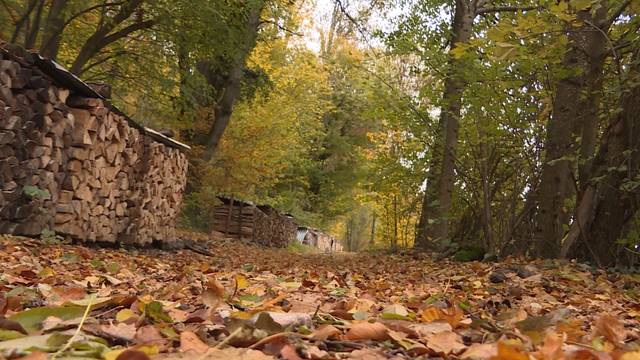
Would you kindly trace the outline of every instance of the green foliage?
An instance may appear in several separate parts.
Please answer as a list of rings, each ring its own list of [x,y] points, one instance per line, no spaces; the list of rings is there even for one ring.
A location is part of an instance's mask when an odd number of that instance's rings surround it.
[[[307,254],[319,252],[316,248],[300,243],[297,241],[293,241],[289,243],[287,247],[287,251],[298,254]]]
[[[51,196],[49,192],[45,190],[43,190],[35,186],[32,186],[28,185],[23,187],[23,194],[30,199],[39,200],[47,200],[51,198]]]
[[[457,261],[463,262],[474,261],[480,261],[484,259],[486,251],[482,247],[476,246],[469,246],[462,248],[455,253],[454,258]]]

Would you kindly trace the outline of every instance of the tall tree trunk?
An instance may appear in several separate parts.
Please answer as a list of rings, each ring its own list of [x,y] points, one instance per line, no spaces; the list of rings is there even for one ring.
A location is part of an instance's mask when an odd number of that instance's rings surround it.
[[[397,196],[398,195],[394,194],[393,201],[393,209],[394,233],[391,246],[393,252],[396,252],[398,247],[398,219],[397,200]]]
[[[375,240],[376,222],[376,214],[375,209],[372,215],[371,236],[370,234],[370,245],[371,247],[375,244]]]
[[[608,51],[602,29],[596,27],[605,19],[607,11],[607,1],[602,1],[601,6],[593,16],[590,9],[578,12],[577,16],[582,25],[578,28],[567,24],[569,41],[568,48],[563,61],[563,66],[571,72],[569,76],[560,80],[556,86],[552,113],[547,126],[546,152],[538,192],[538,207],[533,247],[534,255],[538,257],[553,258],[560,255],[560,242],[570,221],[571,213],[566,204],[575,194],[575,175],[576,162],[574,158],[578,155],[579,180],[582,185],[590,175],[591,163],[597,136],[599,97],[595,95],[599,92],[602,82],[604,60]],[[582,137],[579,150],[576,143],[576,137]]]
[[[615,265],[619,257],[620,246],[616,242],[621,237],[624,226],[637,212],[640,198],[640,189],[637,185],[625,187],[626,184],[633,184],[640,173],[640,96],[640,49],[636,49],[633,64],[630,70],[629,83],[633,87],[623,95],[621,107],[622,111],[608,126],[594,162],[594,176],[587,186],[580,201],[576,218],[563,244],[562,256],[575,257],[585,260],[593,260],[599,265]]]
[[[39,0],[37,6],[36,11],[33,18],[33,21],[28,23],[27,31],[25,33],[25,38],[24,47],[28,49],[34,49],[38,35],[40,31],[40,27],[42,16],[42,14],[45,2],[44,0]]]
[[[257,38],[260,22],[260,16],[264,7],[264,1],[260,1],[258,4],[249,9],[245,30],[245,35],[242,43],[238,45],[237,53],[222,87],[219,91],[221,95],[214,109],[214,121],[209,132],[204,159],[208,161],[212,158],[229,123],[235,102],[239,99],[241,91],[242,75],[245,68],[246,61],[255,46]],[[199,63],[198,69],[212,86],[217,87],[218,83],[219,75],[214,72],[210,62],[208,60],[204,60]]]
[[[55,59],[57,56],[64,28],[65,20],[64,11],[66,8],[68,0],[52,0],[45,22],[44,29],[42,35],[42,41],[39,52],[45,57]]]
[[[31,14],[35,8],[38,3],[38,0],[29,0],[26,6],[25,12],[21,16],[16,22],[15,25],[14,30],[12,34],[10,42],[15,43],[17,42],[18,38],[22,31],[22,28],[28,24]]]
[[[461,113],[462,94],[465,87],[465,82],[463,75],[464,61],[449,54],[447,75],[445,81],[438,130],[431,156],[431,161],[427,178],[427,184],[416,239],[416,246],[422,248],[430,247],[449,237],[449,212],[451,208],[454,185],[454,173],[459,124]],[[455,0],[455,10],[451,32],[451,47],[468,43],[471,38],[475,10],[467,0]]]
[[[486,251],[493,251],[493,243],[492,214],[491,202],[492,196],[492,192],[490,188],[489,169],[489,161],[485,143],[482,140],[481,145],[481,150],[482,158],[480,162],[481,170],[482,194],[482,223],[484,239],[483,245]]]

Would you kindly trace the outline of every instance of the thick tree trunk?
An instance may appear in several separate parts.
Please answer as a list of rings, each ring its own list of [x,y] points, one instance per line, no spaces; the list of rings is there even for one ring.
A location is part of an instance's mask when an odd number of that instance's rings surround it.
[[[606,17],[606,3],[593,16],[590,10],[580,11],[577,18],[583,23],[578,29],[570,25],[568,49],[562,64],[573,74],[560,80],[556,86],[552,114],[547,126],[546,150],[538,196],[538,210],[536,216],[536,225],[533,248],[534,255],[538,257],[553,258],[560,255],[560,242],[571,219],[571,210],[566,203],[575,195],[575,175],[576,162],[574,158],[578,155],[579,180],[582,184],[589,176],[597,135],[599,99],[596,95],[600,90],[602,82],[604,60],[608,51],[606,47],[602,29],[593,27]],[[579,151],[576,142],[577,136],[582,138]]]
[[[580,202],[576,219],[563,245],[562,255],[595,261],[600,266],[616,264],[619,258],[621,246],[616,243],[621,236],[625,225],[637,212],[640,198],[640,190],[635,186],[625,188],[624,184],[635,181],[640,173],[640,105],[640,55],[636,53],[634,65],[630,72],[629,83],[634,87],[623,96],[620,115],[615,118],[608,127],[594,163],[595,172],[591,182],[587,186]]]
[[[221,96],[215,105],[214,112],[214,120],[209,133],[204,159],[208,161],[212,158],[229,123],[234,105],[240,96],[241,90],[242,76],[246,61],[255,46],[257,38],[260,22],[260,16],[264,7],[264,2],[260,0],[260,3],[249,9],[245,31],[245,36],[242,44],[239,44],[235,58],[223,84],[221,89],[218,87],[219,75],[212,71],[212,67],[209,61],[205,60],[200,62],[198,67],[200,72],[204,75],[208,82],[220,92]]]
[[[482,142],[481,145],[481,153],[483,157],[480,161],[482,189],[482,206],[483,204],[482,219],[483,235],[484,239],[483,243],[484,249],[491,252],[494,246],[492,222],[492,211],[491,204],[493,195],[490,187],[488,156],[486,149],[486,143]]]
[[[32,13],[38,3],[38,0],[29,0],[25,9],[25,11],[17,21],[16,21],[13,33],[12,34],[10,42],[15,43],[17,42],[20,35],[22,31],[22,28],[28,25]]]
[[[24,47],[28,49],[34,49],[38,35],[40,31],[40,27],[42,16],[42,14],[45,2],[44,0],[39,0],[32,22],[27,22],[28,26],[25,35]]]
[[[435,145],[431,155],[431,163],[427,177],[427,187],[425,192],[415,245],[421,248],[431,247],[449,236],[449,212],[451,208],[454,185],[454,174],[459,124],[461,113],[462,94],[465,87],[465,81],[462,74],[464,64],[463,60],[450,55],[442,102],[439,124],[439,131],[436,135]],[[452,27],[451,46],[468,43],[471,38],[475,10],[467,0],[456,0],[454,17]]]

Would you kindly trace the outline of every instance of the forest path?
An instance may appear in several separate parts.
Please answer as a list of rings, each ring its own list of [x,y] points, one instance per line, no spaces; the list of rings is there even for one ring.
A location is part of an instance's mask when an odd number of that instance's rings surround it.
[[[436,261],[423,254],[391,255],[380,253],[340,254],[295,254],[282,249],[264,249],[230,241],[209,243],[210,257],[187,250],[176,251],[107,249],[58,244],[44,245],[40,241],[5,236],[0,239],[0,312],[10,320],[0,320],[0,341],[0,355],[10,352],[29,353],[34,344],[44,351],[111,359],[134,359],[134,348],[154,358],[261,359],[276,356],[287,359],[312,358],[342,358],[375,359],[432,356],[470,358],[527,359],[525,353],[537,352],[537,358],[558,359],[564,350],[566,359],[597,351],[601,359],[638,347],[640,307],[638,300],[639,277],[593,271],[570,263],[548,262],[523,265],[514,261],[495,263]],[[92,306],[77,337],[70,340],[90,302]]]

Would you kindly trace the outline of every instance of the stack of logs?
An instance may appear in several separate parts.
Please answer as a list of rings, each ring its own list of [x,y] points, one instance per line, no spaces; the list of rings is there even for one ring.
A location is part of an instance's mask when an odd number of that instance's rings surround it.
[[[146,134],[144,128],[136,125],[102,99],[82,97],[62,87],[44,73],[27,56],[23,57],[4,47],[0,48],[0,146],[0,232],[24,235],[38,235],[46,229],[69,235],[83,241],[121,242],[143,244],[153,241],[170,242],[175,239],[175,222],[179,211],[186,182],[187,162],[185,154],[178,149],[156,141]]]
[[[293,219],[268,206],[257,206],[253,204],[232,199],[221,198],[222,203],[214,208],[213,231],[213,235],[219,237],[233,237],[249,241],[266,246],[275,247],[286,247],[290,242],[295,240],[297,225]]]

